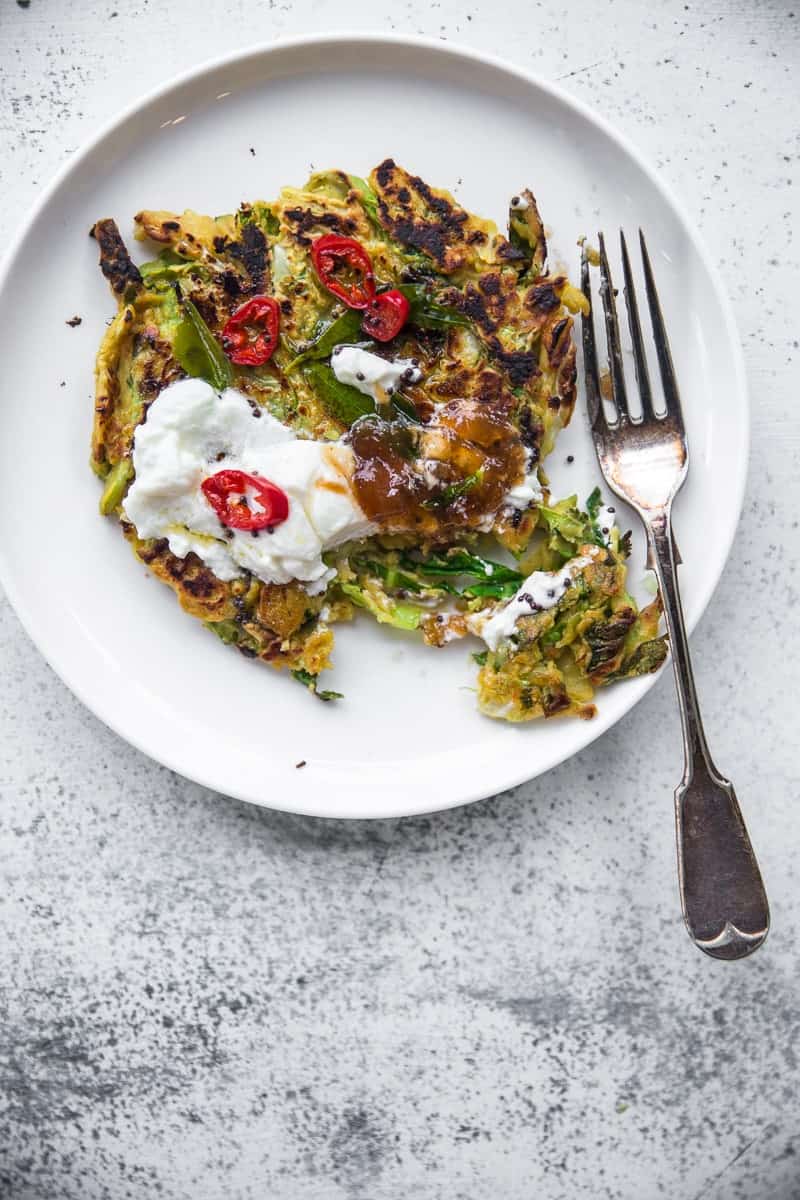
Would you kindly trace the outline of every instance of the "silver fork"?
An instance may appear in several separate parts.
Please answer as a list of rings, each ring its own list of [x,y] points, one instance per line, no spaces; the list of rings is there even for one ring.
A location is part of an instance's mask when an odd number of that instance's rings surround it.
[[[680,708],[685,760],[684,777],[675,792],[679,887],[684,918],[690,937],[701,950],[716,958],[734,959],[746,956],[763,944],[769,928],[769,909],[762,879],[731,782],[720,774],[712,760],[703,730],[682,609],[676,567],[680,560],[672,532],[671,503],[687,476],[688,452],[679,394],[667,335],[644,236],[639,234],[646,291],[665,404],[664,413],[655,410],[629,256],[624,234],[620,233],[625,295],[642,417],[632,418],[628,404],[615,297],[603,235],[599,234],[601,286],[610,373],[612,419],[606,416],[601,390],[592,312],[581,320],[589,419],[601,470],[610,488],[637,511],[646,529],[649,565],[656,571],[666,620]],[[591,303],[589,260],[584,246],[581,281],[583,292]]]

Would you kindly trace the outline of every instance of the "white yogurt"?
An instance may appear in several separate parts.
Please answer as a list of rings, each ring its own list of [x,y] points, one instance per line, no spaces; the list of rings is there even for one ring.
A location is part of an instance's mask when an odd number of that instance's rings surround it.
[[[612,531],[616,523],[616,514],[613,507],[603,506],[598,509],[596,519],[596,524],[600,534],[606,546],[610,545]]]
[[[322,561],[322,552],[350,540],[366,537],[377,531],[359,506],[351,488],[353,453],[344,443],[302,440],[263,409],[255,409],[243,394],[230,388],[220,394],[200,379],[187,379],[168,386],[156,399],[135,434],[133,460],[136,476],[124,503],[124,513],[141,538],[166,538],[172,553],[182,558],[193,550],[220,579],[229,581],[249,571],[264,582],[282,584],[298,579],[311,595],[323,591],[336,572]],[[289,498],[289,518],[270,533],[226,529],[201,491],[202,481],[223,469],[239,470],[273,481]]]
[[[336,347],[331,356],[330,365],[338,381],[354,387],[363,394],[369,396],[379,404],[385,404],[387,396],[391,396],[401,382],[415,383],[421,380],[422,374],[411,359],[399,358],[389,361],[356,345],[343,344]]]
[[[525,510],[532,503],[541,503],[544,493],[538,479],[536,467],[529,471],[522,480],[507,492],[503,501],[504,506]]]
[[[521,618],[555,606],[565,593],[581,570],[593,562],[593,555],[582,555],[571,559],[557,572],[534,571],[522,584],[515,595],[503,606],[498,608],[488,617],[479,612],[467,620],[471,631],[483,639],[491,650],[496,650],[501,641],[507,640],[514,634],[517,622]]]

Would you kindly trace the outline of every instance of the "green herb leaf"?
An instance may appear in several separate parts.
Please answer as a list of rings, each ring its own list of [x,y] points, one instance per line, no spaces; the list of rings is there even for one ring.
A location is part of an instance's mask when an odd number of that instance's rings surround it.
[[[459,549],[444,555],[433,555],[419,562],[410,561],[414,568],[423,575],[441,575],[468,576],[494,584],[512,582],[517,586],[524,580],[522,574],[510,567],[478,556],[464,550]]]
[[[400,284],[398,289],[410,303],[408,322],[422,329],[447,329],[455,326],[468,327],[471,323],[468,317],[453,307],[438,304],[435,300],[431,299],[425,286],[418,284]]]
[[[190,299],[179,296],[182,318],[173,341],[173,354],[189,376],[201,378],[220,391],[232,385],[233,373],[230,363],[216,339],[193,303]]]
[[[595,487],[586,501],[586,509],[589,516],[589,522],[592,533],[592,539],[598,546],[605,546],[606,542],[601,531],[599,523],[599,511],[602,505],[602,495],[599,487]]]
[[[307,347],[296,356],[287,369],[289,372],[305,362],[328,358],[336,346],[345,343],[351,343],[356,340],[361,332],[362,315],[360,311],[347,310],[327,325]]]
[[[596,519],[598,513],[602,503],[602,497],[600,487],[596,486],[587,499],[585,504],[586,510],[592,520]]]
[[[364,395],[355,388],[341,382],[337,379],[329,365],[320,361],[310,361],[303,366],[304,375],[328,414],[342,425],[349,427],[361,416],[374,412],[374,404],[371,398]]]
[[[470,598],[487,597],[499,599],[509,599],[515,594],[521,581],[521,576],[519,580],[511,580],[504,582],[479,582],[464,588],[462,594]]]

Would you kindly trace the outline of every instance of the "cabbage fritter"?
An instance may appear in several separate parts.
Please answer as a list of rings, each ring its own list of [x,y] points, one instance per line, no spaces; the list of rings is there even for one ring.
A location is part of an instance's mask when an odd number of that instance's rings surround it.
[[[314,173],[302,188],[284,188],[276,200],[242,204],[234,214],[219,216],[144,210],[134,217],[135,236],[159,248],[159,256],[136,267],[113,220],[99,220],[92,230],[100,248],[100,264],[119,305],[98,354],[91,465],[104,482],[101,512],[117,514],[137,556],[174,590],[183,608],[244,654],[289,670],[323,699],[333,695],[317,688],[318,675],[330,664],[334,624],[362,608],[380,621],[420,633],[432,647],[477,630],[483,616],[507,603],[531,569],[555,571],[589,542],[602,552],[557,604],[522,620],[502,646],[479,656],[478,701],[485,714],[516,721],[568,712],[589,715],[595,686],[660,666],[666,650],[658,632],[657,604],[640,613],[624,589],[626,544],[617,533],[603,537],[572,501],[552,505],[541,464],[574,410],[576,390],[573,314],[587,310],[587,300],[562,274],[547,272],[547,247],[537,203],[528,189],[512,199],[505,233],[387,158],[365,179],[336,170]],[[378,531],[366,540],[330,549],[323,557],[335,574],[322,593],[311,596],[299,583],[269,584],[249,573],[223,581],[193,552],[177,558],[166,539],[141,539],[123,509],[134,475],[134,436],[156,398],[169,385],[193,375],[220,389],[230,385],[305,439],[345,439],[354,452],[357,497]],[[315,271],[310,250],[319,238],[332,234],[358,241],[372,260],[377,290],[398,289],[409,303],[408,320],[390,343],[371,343],[360,329],[361,314],[341,304]],[[273,355],[261,366],[235,366],[220,349],[221,329],[244,301],[267,294],[280,307],[280,339]],[[385,358],[414,360],[420,369],[381,404],[338,378],[330,363],[335,347],[354,342]],[[489,538],[498,557],[485,557]]]

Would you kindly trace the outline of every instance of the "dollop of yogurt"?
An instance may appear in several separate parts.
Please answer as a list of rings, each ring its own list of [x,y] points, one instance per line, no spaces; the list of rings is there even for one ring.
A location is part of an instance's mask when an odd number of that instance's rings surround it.
[[[489,616],[479,613],[468,619],[469,630],[483,639],[491,650],[496,650],[499,644],[514,634],[517,622],[521,618],[555,606],[569,588],[577,575],[594,561],[594,554],[573,557],[558,572],[535,571],[527,577],[513,597],[503,606],[498,608]]]
[[[422,373],[413,359],[399,358],[392,361],[383,358],[356,345],[342,344],[335,348],[331,356],[330,365],[338,381],[354,387],[363,394],[371,397],[379,404],[385,403],[402,382],[415,383],[422,379]]]
[[[141,538],[166,538],[172,553],[181,558],[193,550],[220,580],[229,581],[249,571],[263,581],[281,585],[298,579],[310,595],[323,591],[336,572],[322,561],[323,552],[350,540],[366,537],[377,531],[359,506],[351,488],[353,453],[344,443],[304,440],[233,388],[219,393],[201,379],[186,379],[168,386],[156,399],[135,434],[133,453],[135,479],[124,502],[124,513]],[[223,526],[200,489],[205,478],[225,469],[239,470],[271,480],[289,497],[289,517],[270,532],[234,530]]]
[[[504,505],[516,509],[524,510],[532,503],[541,503],[544,497],[544,493],[538,478],[537,468],[530,456],[525,475],[522,480],[511,488],[506,494],[503,501]]]

